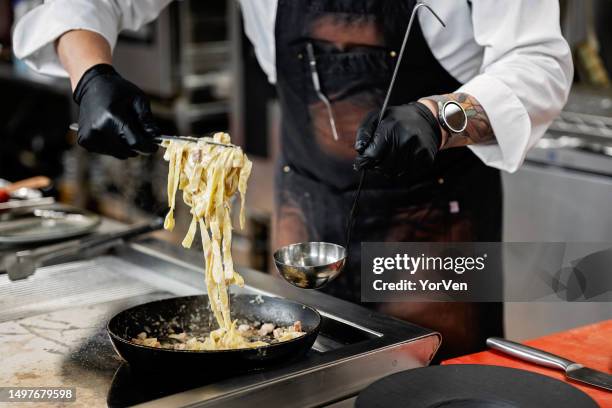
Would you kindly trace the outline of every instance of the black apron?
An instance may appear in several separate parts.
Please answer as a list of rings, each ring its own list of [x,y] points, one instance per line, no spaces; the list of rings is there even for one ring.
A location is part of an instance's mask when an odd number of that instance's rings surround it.
[[[276,58],[277,86],[282,115],[281,134],[281,155],[276,176],[275,247],[297,242],[322,241],[344,244],[347,218],[358,181],[358,174],[352,168],[356,130],[367,113],[381,107],[415,0],[278,0],[276,23]],[[360,243],[364,241],[499,241],[501,237],[501,187],[499,171],[484,165],[468,148],[454,148],[439,152],[432,171],[418,177],[410,175],[392,179],[369,173],[361,197],[346,270],[324,290],[349,301],[360,302]],[[501,306],[497,304],[451,304],[452,310],[433,304],[402,304],[376,305],[380,310],[415,321],[414,313],[404,311],[420,308],[418,315],[426,319],[422,324],[458,338],[465,334],[475,343],[483,342],[483,336],[501,334]],[[461,84],[442,67],[431,52],[416,18],[389,105],[405,104],[425,96],[454,92]],[[339,138],[334,140],[325,105],[318,98],[313,85],[306,50],[307,42],[313,45],[322,90],[331,102]],[[433,315],[452,314],[438,326],[428,316],[427,307]],[[451,344],[447,354],[469,351],[473,348],[453,348]],[[462,325],[459,334],[452,327],[455,321]]]

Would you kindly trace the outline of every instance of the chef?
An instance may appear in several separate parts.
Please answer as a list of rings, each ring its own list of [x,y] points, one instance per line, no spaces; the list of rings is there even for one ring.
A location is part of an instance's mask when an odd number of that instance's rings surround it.
[[[519,168],[529,148],[537,142],[566,101],[573,75],[571,53],[560,32],[558,0],[432,0],[427,2],[446,23],[446,29],[430,14],[421,9],[410,36],[389,107],[380,124],[377,119],[415,0],[240,0],[246,33],[254,45],[256,55],[270,82],[277,86],[282,115],[282,152],[276,177],[275,247],[302,241],[325,241],[343,244],[346,222],[359,177],[358,169],[369,169],[352,238],[348,268],[328,289],[333,295],[359,302],[359,243],[363,241],[501,241],[501,199],[500,170],[512,172]],[[39,6],[19,21],[14,33],[14,53],[39,73],[70,77],[76,103],[80,106],[78,144],[93,152],[125,158],[157,150],[152,138],[158,133],[145,95],[111,66],[111,52],[122,29],[136,29],[155,18],[169,0],[53,0]],[[445,337],[443,356],[466,353],[483,347],[485,336],[502,334],[502,307],[495,303],[407,303],[379,304],[378,309],[440,331]]]

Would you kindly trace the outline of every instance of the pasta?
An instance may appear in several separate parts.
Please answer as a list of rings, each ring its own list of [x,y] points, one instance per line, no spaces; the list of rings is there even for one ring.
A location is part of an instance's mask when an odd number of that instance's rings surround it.
[[[241,336],[248,340],[249,344],[253,344],[260,346],[277,343],[293,339],[303,335],[300,321],[296,321],[292,326],[282,326],[276,327],[273,323],[248,322],[244,322],[238,325],[238,331]],[[166,335],[150,337],[150,333],[144,331],[138,334],[132,341],[137,344],[152,347],[179,350],[209,350],[206,340],[208,339],[198,336],[188,335],[186,332],[176,333],[171,328]]]
[[[212,350],[258,347],[268,345],[265,341],[254,340],[238,329],[237,321],[231,320],[228,290],[229,284],[244,286],[244,280],[234,269],[231,253],[232,227],[230,215],[232,197],[238,191],[240,195],[240,227],[244,228],[245,218],[245,197],[252,164],[239,147],[229,148],[205,142],[211,140],[225,144],[231,143],[230,136],[226,133],[217,133],[211,138],[202,138],[198,143],[170,140],[164,141],[162,146],[166,148],[164,159],[169,162],[168,185],[168,202],[170,208],[163,227],[171,231],[175,225],[174,214],[177,190],[181,190],[183,200],[190,208],[192,220],[181,245],[190,248],[199,228],[205,261],[205,281],[211,309],[220,328],[213,331],[201,342],[192,343],[193,349]]]

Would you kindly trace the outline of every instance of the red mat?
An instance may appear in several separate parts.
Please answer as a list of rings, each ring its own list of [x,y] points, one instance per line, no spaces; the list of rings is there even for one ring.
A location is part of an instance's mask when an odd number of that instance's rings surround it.
[[[612,320],[609,320],[523,342],[528,345],[560,356],[600,371],[612,374]],[[586,385],[566,380],[562,372],[532,364],[510,357],[496,351],[486,351],[447,360],[441,364],[479,364],[503,366],[517,368],[539,373],[561,380],[575,386],[591,396],[601,407],[612,408],[612,393]]]

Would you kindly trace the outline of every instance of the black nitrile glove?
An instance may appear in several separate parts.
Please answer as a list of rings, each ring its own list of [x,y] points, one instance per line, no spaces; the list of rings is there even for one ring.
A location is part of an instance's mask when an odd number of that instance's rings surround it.
[[[413,102],[406,105],[389,107],[377,128],[379,112],[371,112],[362,123],[357,132],[355,147],[358,153],[355,163],[356,170],[367,169],[375,169],[390,177],[399,176],[406,174],[415,175],[430,169],[441,144],[441,131],[437,120],[431,111],[424,105],[418,102]]]
[[[139,153],[149,154],[155,152],[158,148],[153,139],[159,133],[153,120],[148,100],[139,88],[119,75],[110,64],[100,64],[92,67],[86,71],[80,80],[73,94],[74,101],[80,106],[79,117],[78,143],[87,150],[92,152],[109,155],[122,159],[135,156]]]

